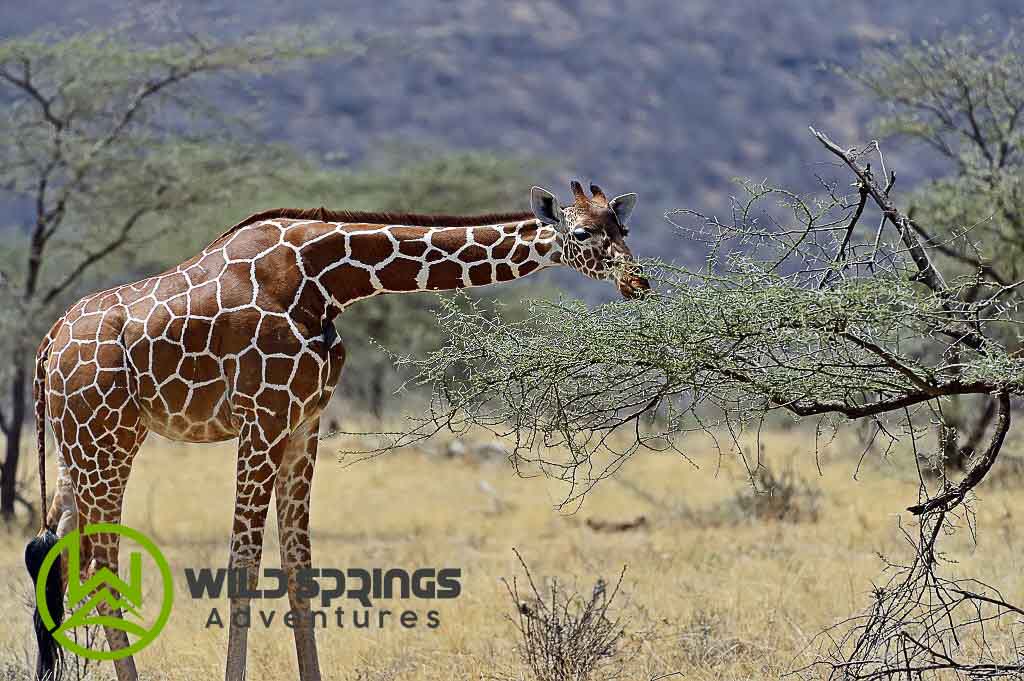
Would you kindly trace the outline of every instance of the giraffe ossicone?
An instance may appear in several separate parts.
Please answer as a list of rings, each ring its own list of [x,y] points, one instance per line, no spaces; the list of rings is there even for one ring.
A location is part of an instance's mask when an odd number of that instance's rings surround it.
[[[591,199],[575,181],[572,204],[562,206],[549,191],[534,186],[530,195],[532,212],[465,217],[281,209],[255,214],[225,232],[195,256],[159,275],[90,295],[73,305],[50,329],[37,354],[34,389],[43,504],[47,503],[43,467],[47,418],[58,447],[58,486],[34,549],[86,524],[120,522],[123,497],[134,456],[150,431],[185,442],[214,442],[238,437],[236,495],[229,564],[255,577],[261,559],[264,526],[272,497],[276,497],[282,566],[288,573],[291,609],[309,611],[309,602],[296,591],[294,574],[311,564],[309,508],[320,415],[335,390],[346,356],[333,320],[351,304],[382,294],[449,290],[511,281],[551,266],[566,266],[592,278],[613,280],[624,296],[636,296],[649,288],[624,241],[636,196],[628,193],[610,200],[593,184]],[[117,536],[90,537],[82,564],[94,571],[102,567],[117,571]],[[294,628],[301,680],[320,679],[313,628]],[[245,629],[230,627],[226,679],[245,677]],[[130,656],[114,663],[119,681],[138,678]],[[111,649],[128,645],[122,631],[107,629]],[[246,599],[232,599],[232,612],[249,608]],[[41,647],[47,645],[46,632],[38,632]],[[40,665],[40,678],[51,671]]]

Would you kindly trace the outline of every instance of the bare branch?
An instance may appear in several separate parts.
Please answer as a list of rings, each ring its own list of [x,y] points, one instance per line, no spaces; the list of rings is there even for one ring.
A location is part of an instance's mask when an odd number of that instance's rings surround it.
[[[843,239],[837,251],[834,262],[842,269],[845,265],[846,250],[866,205],[869,190],[863,183],[859,183],[858,187],[859,197],[858,203],[854,213],[845,231]],[[833,270],[827,270],[818,288],[824,287],[828,282]],[[870,164],[867,169],[870,173]],[[884,190],[888,193],[889,187]]]
[[[50,303],[63,293],[91,267],[105,258],[119,250],[127,244],[132,230],[141,218],[147,214],[161,209],[161,205],[154,205],[134,210],[122,224],[115,237],[99,249],[87,253],[85,257],[56,284],[51,287],[43,297],[43,303]]]
[[[810,131],[827,149],[843,161],[854,173],[882,212],[896,228],[903,242],[920,273],[920,280],[936,293],[948,292],[945,280],[932,263],[926,251],[910,227],[909,220],[894,204],[883,189],[877,185],[868,168],[861,166],[850,152],[841,148],[824,134],[811,127]]]
[[[57,131],[62,131],[66,124],[65,120],[56,116],[53,111],[53,99],[45,97],[32,81],[31,64],[28,59],[22,59],[23,73],[19,78],[6,69],[0,66],[0,79],[5,80],[29,95],[39,106],[44,119],[48,123]]]
[[[927,242],[928,246],[953,259],[970,266],[976,270],[983,276],[1001,285],[1007,286],[1011,283],[1009,279],[997,271],[991,263],[983,261],[979,258],[970,255],[955,248],[945,241],[934,238],[914,220],[910,218],[909,223],[914,230]]]
[[[995,430],[986,450],[978,461],[964,477],[958,485],[942,494],[930,499],[924,503],[909,507],[908,510],[918,516],[936,510],[947,510],[954,505],[960,503],[973,488],[982,481],[993,465],[1001,449],[1010,425],[1011,415],[1009,392],[1002,390],[996,393],[995,397],[998,404]]]
[[[883,188],[879,187],[866,167],[861,166],[850,152],[841,148],[824,134],[810,127],[812,134],[831,152],[844,162],[867,188],[870,195],[885,217],[895,226],[900,237],[918,271],[917,279],[945,300],[947,309],[951,311],[960,303],[950,291],[942,275],[934,265],[922,243],[918,238],[909,218],[896,207]],[[954,328],[949,331],[964,344],[973,349],[980,349],[986,340],[975,330],[967,328],[959,329]]]
[[[887,365],[904,375],[918,388],[925,391],[930,391],[938,388],[933,382],[921,377],[913,370],[898,358],[895,354],[876,344],[859,337],[852,333],[844,331],[841,335],[863,348],[881,357]]]

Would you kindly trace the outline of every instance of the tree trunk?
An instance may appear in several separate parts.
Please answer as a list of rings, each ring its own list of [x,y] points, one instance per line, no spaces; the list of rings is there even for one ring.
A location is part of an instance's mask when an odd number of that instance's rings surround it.
[[[385,375],[387,368],[383,362],[374,361],[371,368],[371,374],[369,396],[369,406],[372,414],[378,421],[382,419],[384,406],[384,387]],[[370,338],[379,340],[385,328],[385,321],[382,315],[372,317],[369,321],[367,331]]]
[[[0,516],[6,521],[13,519],[16,498],[18,465],[20,456],[21,436],[25,422],[27,394],[27,371],[22,352],[16,352],[14,358],[13,376],[10,383],[10,393],[11,409],[10,418],[6,432],[6,453],[0,474]]]
[[[382,419],[384,406],[384,391],[385,367],[379,363],[373,369],[370,388],[370,408],[373,415],[378,420]]]

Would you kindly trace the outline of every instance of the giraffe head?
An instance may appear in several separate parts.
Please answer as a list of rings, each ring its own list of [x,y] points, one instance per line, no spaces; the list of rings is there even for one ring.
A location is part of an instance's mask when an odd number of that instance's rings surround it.
[[[572,205],[561,206],[554,195],[546,189],[534,186],[531,191],[531,207],[534,214],[542,223],[554,227],[558,234],[561,263],[591,278],[614,281],[621,294],[628,298],[638,297],[651,288],[649,283],[642,275],[625,241],[628,231],[627,223],[637,201],[636,193],[623,194],[609,200],[598,186],[591,184],[592,197],[588,197],[579,182],[573,181],[570,186],[574,199]]]

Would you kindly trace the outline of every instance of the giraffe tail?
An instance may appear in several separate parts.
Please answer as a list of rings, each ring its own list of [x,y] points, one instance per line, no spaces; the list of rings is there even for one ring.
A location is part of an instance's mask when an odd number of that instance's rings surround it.
[[[45,393],[45,372],[50,340],[48,336],[37,353],[33,390],[39,463],[41,503],[41,530],[27,545],[25,551],[25,563],[34,587],[37,583],[43,562],[50,551],[59,541],[56,532],[47,526],[45,466],[45,424],[46,416]],[[38,648],[36,678],[40,681],[59,681],[63,674],[63,652],[54,637],[53,632],[63,620],[63,591],[61,558],[58,554],[47,575],[43,591],[46,608],[54,622],[53,629],[46,626],[41,616],[38,601],[33,614],[33,626]]]
[[[59,554],[46,576],[44,591],[45,602],[47,610],[54,622],[53,628],[47,627],[41,616],[38,602],[33,614],[33,628],[38,648],[36,675],[37,681],[58,681],[62,678],[64,664],[62,648],[58,644],[52,632],[61,625],[63,618],[63,592],[61,558]],[[33,585],[37,584],[42,564],[49,551],[58,543],[56,532],[46,529],[30,541],[25,550],[25,562]]]
[[[45,431],[46,423],[46,370],[51,342],[51,337],[49,333],[37,350],[33,381],[33,394],[40,491],[41,505],[40,509],[41,519],[40,534],[47,532],[47,500],[45,459],[46,439]]]

